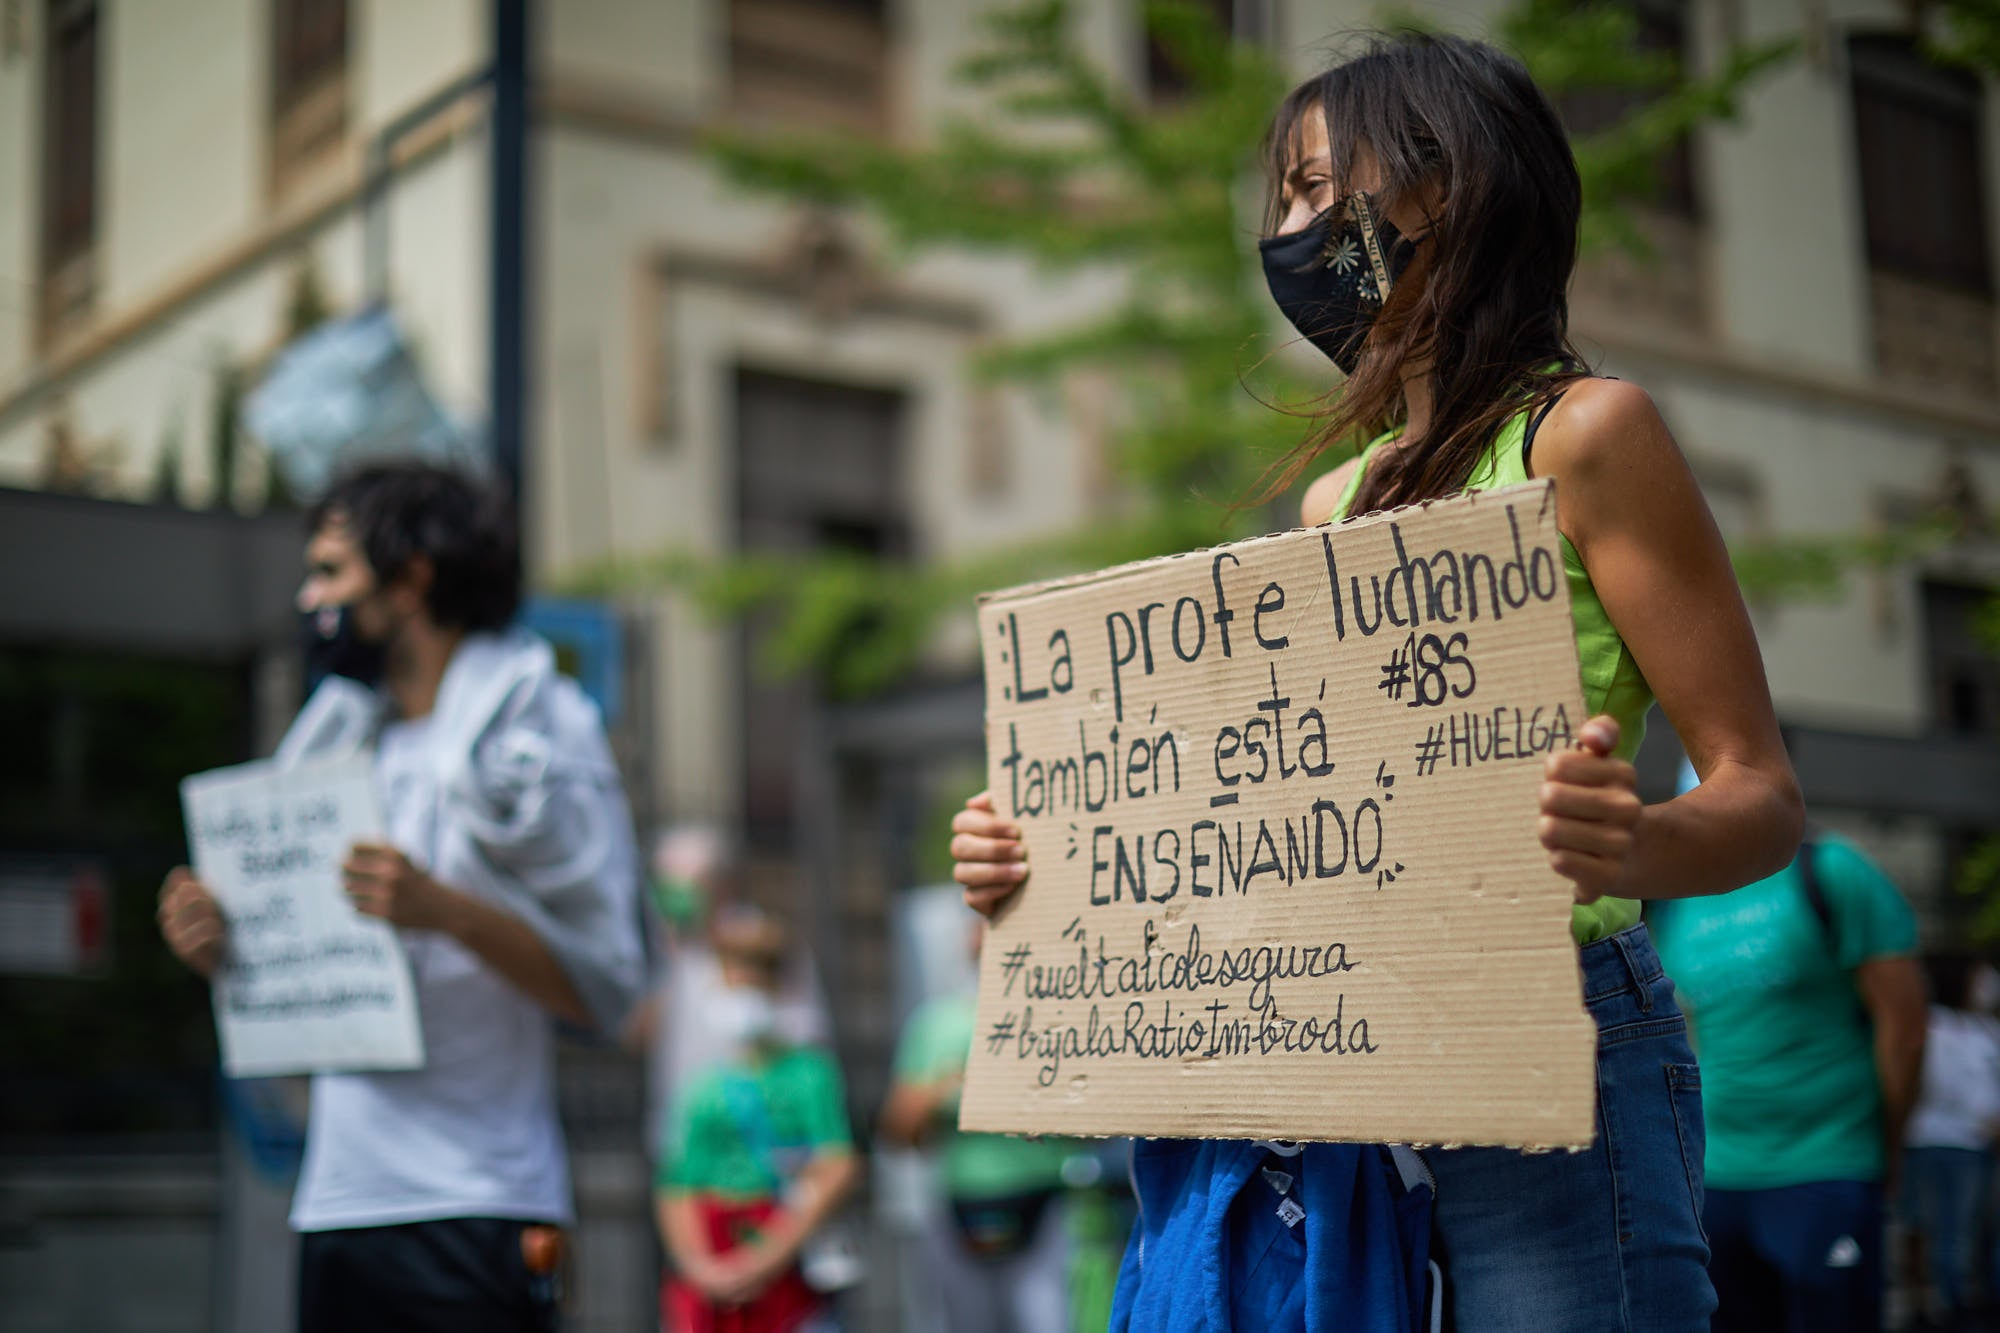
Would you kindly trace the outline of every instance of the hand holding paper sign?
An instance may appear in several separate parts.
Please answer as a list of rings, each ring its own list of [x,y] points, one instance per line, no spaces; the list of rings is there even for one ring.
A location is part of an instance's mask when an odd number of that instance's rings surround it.
[[[375,842],[354,843],[341,866],[342,885],[357,912],[408,929],[435,930],[452,936],[523,992],[564,1021],[586,1026],[592,1020],[572,981],[532,929],[520,917],[433,878],[394,846]]]
[[[340,888],[339,858],[358,841],[376,837],[382,825],[371,765],[363,757],[281,768],[260,762],[189,777],[181,786],[195,871],[171,874],[161,896],[160,925],[170,947],[194,969],[211,973],[225,1068],[234,1076],[363,1069],[421,1068],[424,1050],[412,981],[399,942],[387,924],[358,916]]]
[[[989,918],[1027,879],[1026,851],[1018,825],[996,814],[990,792],[983,791],[968,799],[965,809],[954,815],[951,851],[954,861],[954,878],[964,886],[967,905]]]
[[[361,842],[352,846],[341,868],[343,885],[357,912],[409,929],[445,929],[450,922],[453,893],[412,863],[401,850],[383,843]]]
[[[226,921],[214,897],[187,866],[179,866],[169,872],[161,889],[156,918],[168,947],[182,963],[203,977],[211,977],[224,958],[227,933]]]
[[[1545,780],[1539,792],[1539,836],[1554,870],[1575,885],[1575,902],[1586,905],[1620,890],[1642,805],[1636,793],[1636,771],[1630,763],[1613,757],[1620,731],[1615,718],[1599,715],[1581,727],[1577,748],[1552,754],[1545,760]]]

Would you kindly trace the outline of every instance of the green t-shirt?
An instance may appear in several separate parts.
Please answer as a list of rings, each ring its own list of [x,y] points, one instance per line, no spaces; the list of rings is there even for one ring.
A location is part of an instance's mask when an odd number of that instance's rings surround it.
[[[655,1181],[660,1188],[719,1195],[738,1200],[776,1197],[813,1156],[830,1151],[851,1152],[851,1137],[840,1072],[828,1053],[818,1049],[802,1047],[784,1050],[760,1062],[732,1063],[711,1068],[697,1076],[671,1112],[666,1146]]]
[[[1869,1021],[1859,999],[1852,971],[1865,961],[1913,953],[1917,939],[1915,918],[1895,885],[1855,847],[1824,834],[1815,839],[1815,867],[1832,922],[1829,929],[1814,912],[1795,864],[1774,876],[1726,895],[1654,903],[1648,913],[1660,954],[1688,1014],[1701,1067],[1708,1185],[1725,1189],[1767,1189],[1828,1180],[1879,1181],[1884,1168],[1880,1097]]]
[[[956,1104],[951,1106],[951,1120],[938,1129],[945,1191],[956,1199],[990,1199],[1060,1186],[1062,1164],[1076,1149],[1072,1141],[1054,1138],[1026,1139],[1005,1135],[961,1132],[955,1128]],[[918,1008],[906,1026],[898,1048],[894,1071],[899,1081],[925,1083],[962,1072],[967,1062],[975,1032],[975,994],[967,992],[934,998]]]

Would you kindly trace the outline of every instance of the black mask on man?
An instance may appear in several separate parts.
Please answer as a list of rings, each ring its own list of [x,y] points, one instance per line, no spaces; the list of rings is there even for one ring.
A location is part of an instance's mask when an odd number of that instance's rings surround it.
[[[351,605],[316,608],[301,614],[301,632],[307,687],[311,688],[327,675],[340,675],[373,687],[381,680],[385,669],[386,645],[365,640],[356,632]]]
[[[1267,283],[1276,303],[1294,327],[1347,374],[1353,374],[1369,331],[1397,281],[1414,258],[1416,242],[1405,239],[1391,222],[1379,215],[1367,193],[1357,193],[1327,209],[1303,230],[1262,240],[1260,248]]]

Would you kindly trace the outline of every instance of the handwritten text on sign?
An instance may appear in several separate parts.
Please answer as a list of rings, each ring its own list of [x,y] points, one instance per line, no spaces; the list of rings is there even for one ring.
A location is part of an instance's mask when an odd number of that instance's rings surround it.
[[[961,1114],[965,1128],[1008,1131],[1536,1145],[1586,1144],[1592,1135],[1594,1032],[1581,1007],[1567,884],[1551,871],[1534,833],[1543,755],[1571,744],[1584,717],[1552,483],[1538,482],[1345,524],[1284,534],[983,598],[989,781],[997,809],[1023,826],[1033,877],[983,947],[977,1040]]]
[[[354,842],[380,836],[381,826],[370,760],[358,758],[281,769],[269,763],[249,764],[190,777],[181,784],[194,870],[217,898],[228,922],[228,954],[213,989],[225,1069],[234,1076],[363,1069],[421,1068],[424,1053],[411,975],[392,926],[357,913],[341,887],[340,866]]]

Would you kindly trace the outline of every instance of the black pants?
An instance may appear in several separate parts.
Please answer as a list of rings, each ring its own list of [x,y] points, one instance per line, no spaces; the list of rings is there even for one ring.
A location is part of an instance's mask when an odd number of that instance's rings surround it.
[[[472,1218],[306,1233],[301,1236],[299,1279],[299,1333],[456,1333],[460,1330],[499,1333],[548,1333],[556,1327],[553,1292],[539,1286],[528,1272],[521,1251],[520,1235],[526,1223],[516,1220]]]
[[[1703,1220],[1712,1248],[1710,1271],[1719,1302],[1711,1333],[1874,1333],[1882,1327],[1884,1267],[1883,1187],[1874,1182],[1824,1181],[1759,1190],[1707,1189]]]

